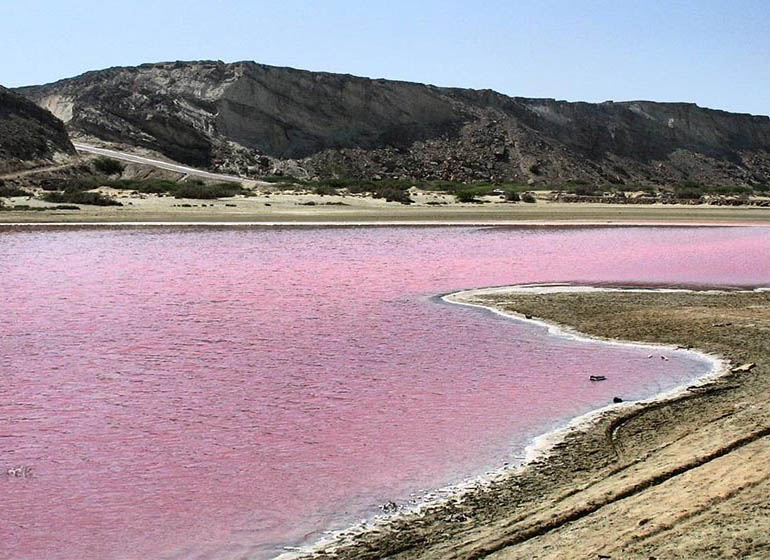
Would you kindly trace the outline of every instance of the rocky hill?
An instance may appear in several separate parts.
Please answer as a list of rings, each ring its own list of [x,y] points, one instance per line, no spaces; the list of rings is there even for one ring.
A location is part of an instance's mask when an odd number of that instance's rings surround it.
[[[0,86],[0,174],[6,173],[61,161],[76,153],[70,141],[63,123],[49,112],[19,95]]]
[[[73,134],[150,148],[182,163],[254,175],[288,172],[303,175],[469,181],[527,182],[531,184],[554,184],[570,180],[620,184],[660,184],[694,181],[706,184],[760,185],[770,182],[770,118],[712,110],[685,103],[626,102],[584,103],[511,97],[487,90],[469,90],[274,67],[247,62],[229,64],[205,61],[150,64],[97,71],[47,85],[21,88],[20,92],[63,119]]]

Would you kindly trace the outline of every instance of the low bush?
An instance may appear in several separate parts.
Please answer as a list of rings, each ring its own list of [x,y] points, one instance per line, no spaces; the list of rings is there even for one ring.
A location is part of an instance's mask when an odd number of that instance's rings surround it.
[[[684,199],[697,199],[707,194],[728,196],[726,195],[750,195],[756,190],[746,186],[726,185],[717,185],[707,186],[691,181],[687,181],[674,187],[674,194],[677,198]]]
[[[537,202],[535,196],[531,193],[527,192],[520,195],[520,197],[521,201],[525,203],[533,203]]]
[[[32,193],[21,188],[11,185],[0,184],[0,197],[8,197],[27,196],[31,196]]]
[[[298,184],[303,182],[303,181],[290,175],[268,175],[260,178],[260,180],[265,182],[272,183],[287,183]]]
[[[217,183],[209,185],[199,180],[192,180],[184,182],[176,182],[164,179],[131,180],[117,179],[110,180],[88,179],[49,179],[40,184],[42,190],[68,192],[89,191],[99,187],[109,187],[122,190],[127,190],[145,194],[168,194],[180,198],[210,199],[224,197],[228,197],[247,193],[239,183]]]
[[[333,189],[337,189],[348,188],[361,182],[361,181],[354,179],[330,178],[324,178],[313,182],[319,186],[315,188],[325,187]]]
[[[113,183],[111,186],[115,188],[121,188],[127,190],[133,190],[140,193],[149,194],[161,194],[177,192],[178,187],[178,183],[168,180],[147,180],[145,181],[129,181]]]
[[[727,195],[742,195],[740,194],[748,195],[752,194],[754,190],[750,187],[738,186],[728,186],[720,185],[720,186],[707,187],[707,192],[714,194]]]
[[[209,199],[221,198],[234,196],[242,193],[244,189],[240,184],[230,183],[219,183],[208,185],[201,182],[188,182],[186,183],[176,183],[174,189],[171,193],[176,198]]]
[[[598,196],[603,194],[593,186],[581,184],[575,186],[571,189],[574,194],[581,196]]]
[[[315,187],[313,192],[318,195],[324,196],[325,195],[334,195],[338,194],[337,188],[329,185],[321,184]]]
[[[480,202],[476,198],[476,193],[472,190],[464,190],[456,193],[455,196],[456,200],[461,203],[471,203]]]
[[[382,187],[378,187],[373,193],[374,198],[383,198],[389,202],[399,202],[403,204],[411,204],[414,202],[411,198],[408,191],[401,188],[390,186],[386,186]]]
[[[61,203],[84,204],[102,206],[122,206],[121,202],[97,192],[77,191],[65,191],[63,192],[49,192],[43,195],[42,199],[48,202],[57,203]]]
[[[453,192],[458,189],[454,189],[455,183],[447,181],[426,181],[419,185],[423,190],[433,192]]]
[[[106,175],[113,175],[122,173],[125,167],[120,161],[104,156],[100,156],[93,160],[94,169]]]
[[[676,198],[686,200],[699,200],[703,195],[703,191],[699,189],[689,188],[677,188],[675,191]]]

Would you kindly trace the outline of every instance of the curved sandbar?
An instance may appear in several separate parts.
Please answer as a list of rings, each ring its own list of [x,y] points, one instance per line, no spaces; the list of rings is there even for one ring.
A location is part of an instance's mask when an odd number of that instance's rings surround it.
[[[749,557],[756,551],[769,550],[767,496],[770,491],[770,447],[764,439],[770,434],[770,390],[762,376],[767,372],[770,295],[767,291],[699,291],[529,286],[457,293],[448,298],[484,297],[486,301],[464,302],[494,308],[496,312],[533,317],[567,333],[561,325],[573,325],[568,334],[589,333],[592,338],[638,340],[670,346],[684,344],[700,347],[710,356],[727,356],[738,362],[756,362],[751,372],[730,373],[724,360],[709,379],[649,401],[603,409],[577,419],[569,428],[539,438],[533,460],[483,483],[471,483],[456,495],[378,522],[364,530],[344,532],[336,541],[320,545],[311,556],[318,558],[482,558],[595,558],[600,554],[625,558],[674,557],[702,558]]]
[[[526,284],[497,287],[473,289],[456,292],[442,296],[442,300],[450,303],[485,309],[502,316],[546,328],[548,335],[564,337],[580,341],[599,343],[616,346],[630,346],[647,350],[654,353],[678,351],[696,355],[700,358],[711,363],[711,369],[707,374],[691,380],[687,383],[644,400],[611,404],[579,416],[572,420],[565,426],[536,437],[526,451],[525,461],[531,461],[539,456],[546,455],[572,431],[584,431],[600,419],[606,410],[620,407],[633,408],[683,395],[691,387],[708,382],[713,378],[729,373],[730,363],[721,356],[672,344],[653,344],[642,341],[630,341],[585,334],[567,325],[547,321],[530,315],[503,309],[498,306],[479,302],[490,296],[567,294],[606,293],[666,293],[677,294],[694,293],[692,289],[680,288],[645,288],[600,286],[565,284]],[[704,290],[699,293],[727,293],[721,290]]]

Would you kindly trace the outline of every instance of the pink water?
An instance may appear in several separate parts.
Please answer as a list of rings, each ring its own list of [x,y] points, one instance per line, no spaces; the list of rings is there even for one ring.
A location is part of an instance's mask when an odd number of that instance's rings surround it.
[[[669,361],[647,359],[648,351],[545,336],[544,329],[505,319],[481,310],[442,303],[431,296],[465,288],[532,282],[638,282],[735,286],[770,284],[770,230],[763,228],[485,228],[463,227],[337,228],[221,227],[59,228],[0,228],[0,473],[18,466],[31,467],[31,477],[0,475],[0,559],[263,558],[371,515],[388,499],[405,504],[411,496],[517,460],[531,438],[582,413],[606,405],[616,394],[628,399],[648,397],[707,372],[711,364],[684,352],[672,352]],[[604,384],[586,382],[594,372],[610,377]]]

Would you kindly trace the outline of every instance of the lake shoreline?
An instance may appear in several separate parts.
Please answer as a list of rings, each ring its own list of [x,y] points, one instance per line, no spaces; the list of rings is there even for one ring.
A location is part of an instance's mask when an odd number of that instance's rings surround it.
[[[537,437],[528,448],[524,464],[504,469],[486,480],[475,479],[455,488],[455,494],[384,519],[380,518],[369,526],[341,532],[332,540],[326,539],[301,558],[378,558],[386,555],[404,558],[476,558],[499,552],[505,558],[519,558],[542,550],[535,541],[546,535],[558,535],[568,523],[590,517],[614,504],[614,500],[598,504],[580,493],[591,493],[605,481],[596,478],[599,473],[616,474],[619,458],[613,439],[621,427],[637,418],[669,408],[685,408],[696,394],[722,393],[720,387],[731,382],[730,360],[722,357],[733,352],[719,351],[707,344],[700,354],[713,362],[711,373],[647,400],[610,405],[577,417],[566,426]],[[638,344],[582,329],[564,325],[572,322],[532,316],[525,310],[517,310],[518,303],[507,307],[499,303],[522,287],[500,287],[458,292],[444,296],[444,300],[481,307],[512,318],[534,322],[573,336],[617,344]],[[648,291],[635,287],[628,294],[617,288],[600,287],[587,294],[570,293],[571,286],[561,293],[539,293],[528,285],[519,298],[591,297],[605,300],[619,296],[664,298],[757,296],[764,301],[769,295],[761,291]],[[671,352],[696,339],[663,343],[646,341],[639,344]],[[607,485],[606,492],[623,495],[629,491],[622,482]],[[606,551],[595,544],[584,558],[595,558],[596,550]],[[523,545],[534,546],[526,553],[516,551]],[[606,290],[616,290],[621,293],[607,294]]]
[[[353,197],[308,195],[274,195],[269,198],[253,197],[215,200],[202,204],[198,201],[161,198],[132,199],[132,206],[115,207],[81,206],[79,210],[58,210],[40,201],[14,200],[14,204],[40,204],[35,209],[21,210],[6,209],[0,212],[0,223],[150,223],[159,222],[224,223],[228,222],[251,223],[345,223],[368,222],[388,224],[396,222],[420,222],[497,223],[511,225],[524,225],[541,222],[554,223],[622,224],[627,223],[652,224],[656,223],[770,225],[770,208],[751,207],[698,206],[666,204],[621,206],[595,203],[578,204],[540,201],[534,204],[506,203],[473,204],[450,202],[442,206],[419,204],[408,205]]]

